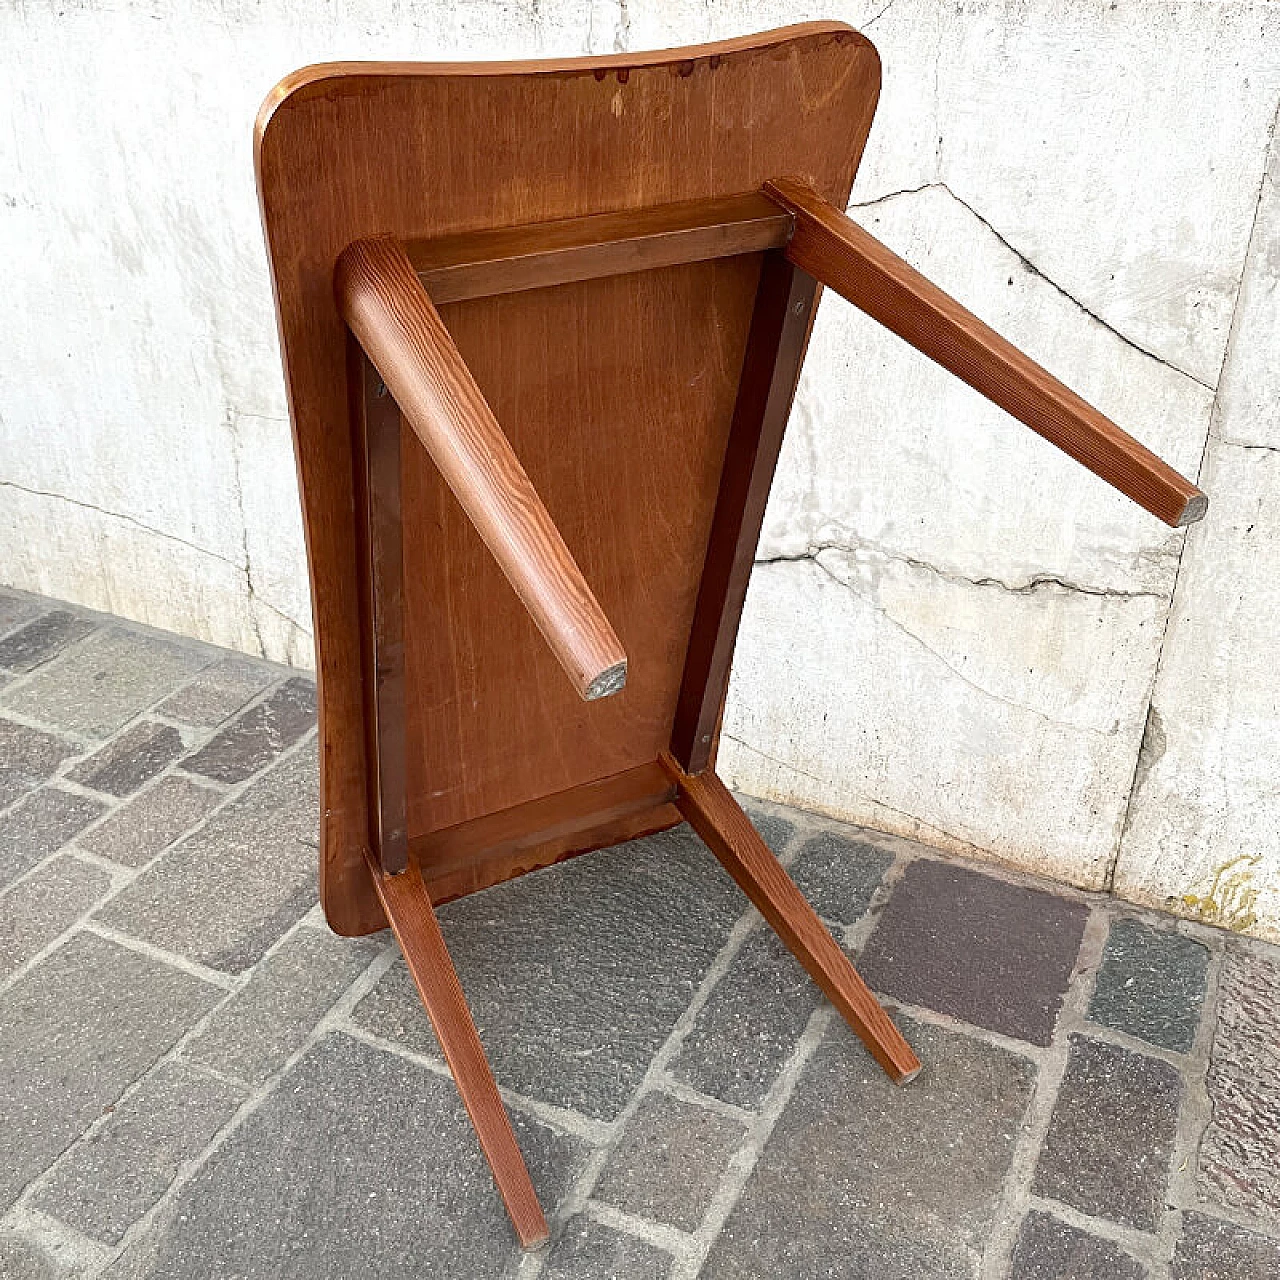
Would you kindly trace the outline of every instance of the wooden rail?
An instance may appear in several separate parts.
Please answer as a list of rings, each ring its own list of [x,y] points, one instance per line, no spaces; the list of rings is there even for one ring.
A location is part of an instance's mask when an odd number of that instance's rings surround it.
[[[619,691],[626,684],[626,654],[422,286],[402,244],[390,236],[353,242],[340,257],[334,278],[338,301],[346,322],[582,697],[590,701]]]
[[[795,230],[785,253],[793,262],[1064,451],[1167,524],[1178,528],[1202,518],[1209,499],[1193,484],[1116,425],[799,180],[786,178],[765,183],[765,191],[795,218]]]

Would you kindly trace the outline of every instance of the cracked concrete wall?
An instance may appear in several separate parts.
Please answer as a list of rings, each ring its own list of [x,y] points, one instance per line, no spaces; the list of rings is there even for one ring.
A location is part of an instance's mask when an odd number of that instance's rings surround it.
[[[0,74],[11,142],[0,154],[0,224],[11,264],[9,305],[0,315],[0,576],[10,582],[302,665],[310,662],[309,614],[292,463],[249,160],[249,127],[261,96],[287,68],[322,59],[534,56],[673,45],[829,15],[868,31],[884,58],[885,92],[853,202],[862,223],[1190,475],[1203,470],[1214,503],[1208,523],[1183,541],[833,297],[823,305],[759,551],[726,718],[722,768],[743,789],[1269,935],[1280,936],[1280,828],[1271,761],[1280,723],[1270,646],[1278,607],[1277,283],[1280,213],[1262,183],[1280,90],[1280,10],[1262,0],[1122,2],[1111,0],[839,0],[478,0],[462,5],[356,0],[52,5],[29,0],[0,14]]]

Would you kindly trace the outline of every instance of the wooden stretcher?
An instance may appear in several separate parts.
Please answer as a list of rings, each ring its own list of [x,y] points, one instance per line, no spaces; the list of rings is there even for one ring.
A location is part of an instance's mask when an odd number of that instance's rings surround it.
[[[688,820],[895,1082],[910,1080],[920,1062],[713,770],[719,720],[757,537],[821,286],[832,288],[1171,526],[1203,515],[1205,495],[870,236],[842,213],[875,111],[881,71],[873,45],[843,24],[815,23],[703,47],[562,61],[491,64],[329,64],[296,71],[273,90],[258,116],[255,155],[290,401],[311,575],[320,696],[322,902],[332,928],[349,936],[393,928],[522,1243],[545,1239],[547,1227],[436,920],[433,906],[564,858]]]

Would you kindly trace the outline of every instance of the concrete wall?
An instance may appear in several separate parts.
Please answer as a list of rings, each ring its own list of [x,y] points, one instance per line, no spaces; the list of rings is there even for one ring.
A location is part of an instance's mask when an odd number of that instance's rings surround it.
[[[825,1],[581,0],[364,0],[171,3],[23,0],[0,13],[0,238],[8,271],[0,324],[0,573],[5,581],[302,665],[311,662],[307,592],[288,432],[250,164],[250,129],[259,100],[287,69],[320,59],[544,56],[688,43],[819,16],[841,17],[871,34],[885,61],[883,102],[853,201],[864,224],[1211,491],[1211,515],[1188,537],[1168,531],[833,297],[825,301],[758,556],[726,723],[723,770],[744,789],[1188,913],[1280,939],[1280,685],[1273,648],[1280,612],[1280,157],[1271,150],[1280,85],[1280,6],[1236,0]]]

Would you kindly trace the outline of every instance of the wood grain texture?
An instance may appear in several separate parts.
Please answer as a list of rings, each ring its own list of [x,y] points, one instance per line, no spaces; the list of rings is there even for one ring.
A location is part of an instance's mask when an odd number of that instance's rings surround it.
[[[532,1247],[547,1239],[549,1231],[475,1026],[424,883],[414,866],[397,876],[385,876],[371,857],[368,866],[374,887],[402,951],[464,1105],[472,1121],[522,1246]]]
[[[343,316],[424,446],[581,696],[588,701],[616,693],[625,686],[627,662],[621,645],[415,273],[403,246],[391,236],[353,242],[339,258],[334,282]]]
[[[758,193],[766,178],[795,171],[837,204],[846,199],[876,105],[880,64],[869,42],[840,24],[822,23],[690,49],[546,62],[496,64],[335,64],[307,69],[282,80],[260,112],[255,154],[300,475],[316,631],[321,727],[321,892],[329,924],[347,934],[381,928],[383,915],[365,868],[375,776],[366,747],[355,474],[344,326],[332,293],[335,261],[350,242],[386,234],[412,243]],[[409,841],[653,762],[669,741],[760,267],[759,252],[444,304],[438,313],[630,657],[628,687],[616,697],[586,705],[577,697],[429,458],[402,425],[408,824]],[[666,804],[617,826],[632,832],[672,820]],[[477,852],[476,884],[499,872]],[[548,859],[574,851],[551,842],[536,855]],[[602,842],[594,828],[582,831],[583,848]],[[454,889],[467,884],[467,870],[449,873]]]
[[[731,662],[765,509],[817,304],[818,288],[813,278],[790,263],[782,252],[766,253],[760,276],[709,541],[672,731],[671,752],[688,773],[699,773],[712,759],[729,680]]]
[[[761,192],[743,195],[658,206],[653,208],[484,231],[406,244],[406,250],[430,298],[440,304],[761,251],[784,246],[792,231],[792,218]]]
[[[363,604],[368,720],[366,727],[366,746],[373,776],[371,846],[384,873],[397,874],[406,868],[408,855],[405,708],[406,699],[401,494],[401,420],[399,410],[375,368],[353,338],[350,345],[352,416],[357,434],[356,465],[361,477],[355,491],[365,537],[366,586]]]
[[[787,249],[788,258],[1169,525],[1179,528],[1203,517],[1209,501],[1199,489],[874,238],[801,179],[783,178],[765,183],[765,191],[795,216],[795,231]]]
[[[895,1083],[906,1083],[921,1070],[919,1060],[814,911],[720,779],[710,770],[690,776],[671,755],[665,755],[662,763],[677,786],[677,807],[869,1050],[876,1061]]]

